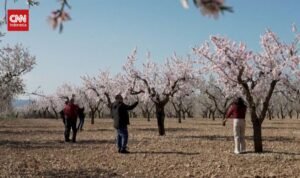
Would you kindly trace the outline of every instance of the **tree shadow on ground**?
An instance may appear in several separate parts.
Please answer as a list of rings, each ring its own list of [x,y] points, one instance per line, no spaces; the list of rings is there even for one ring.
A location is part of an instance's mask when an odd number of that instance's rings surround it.
[[[1,129],[0,134],[17,135],[33,135],[48,134],[46,135],[51,134],[62,134],[65,132],[62,130],[16,130],[18,131],[10,130],[2,130]]]
[[[58,128],[61,126],[53,126],[45,125],[47,126],[43,125],[33,125],[35,126],[29,125],[2,125],[1,127],[0,125],[0,129],[4,129],[8,128],[15,129],[34,129],[41,128],[39,129],[45,128],[43,129],[52,128]],[[62,122],[61,128],[62,127],[64,127]]]
[[[111,144],[115,145],[116,144],[116,140],[114,139],[107,139],[91,140],[80,140],[80,139],[75,142],[77,143],[74,143],[70,142],[71,146],[73,143],[73,145],[83,147],[90,145],[94,145],[107,144]],[[141,141],[133,139],[131,139],[129,140],[130,144],[140,143],[142,142],[144,143],[149,142],[147,140]]]
[[[31,135],[48,134],[62,134],[64,133],[64,129],[62,126],[61,130],[40,129],[36,129],[39,128],[41,127],[36,127],[35,129],[29,130],[31,129],[19,130],[0,130],[0,134],[17,135]],[[93,130],[83,130],[84,133],[85,132],[98,132],[111,131],[115,131],[112,129],[97,129]],[[78,133],[81,133],[82,131],[78,131]],[[33,128],[35,127],[31,127]]]
[[[179,136],[176,138],[185,139],[197,139],[202,140],[219,141],[233,141],[233,136],[229,136],[211,135],[200,135],[196,136],[190,135],[192,136]],[[272,136],[264,136],[262,137],[263,141],[274,142],[300,142],[294,138],[285,137],[279,136],[278,137]],[[249,141],[253,141],[253,137],[251,136],[246,136],[245,139]]]
[[[94,129],[90,130],[88,129],[84,129],[83,132],[99,132],[110,131],[114,131],[114,129],[109,129],[101,128],[99,129]]]
[[[0,147],[4,147],[20,149],[28,149],[26,150],[33,149],[62,149],[65,147],[64,144],[58,144],[60,143],[64,143],[61,141],[56,141],[58,140],[52,141],[43,141],[39,142],[29,141],[16,141],[4,140],[0,140]]]
[[[43,141],[16,141],[4,140],[0,140],[0,147],[6,147],[16,149],[23,149],[27,150],[42,149],[64,149],[67,147],[87,147],[91,145],[110,144],[115,144],[115,140],[111,139],[112,140],[77,140],[77,142],[76,143],[68,142],[64,142],[63,140]]]
[[[98,144],[114,144],[115,142],[115,140],[113,139],[109,139],[111,140],[79,140],[75,143],[78,144],[85,145],[85,144],[89,145]]]
[[[115,172],[99,168],[90,168],[86,169],[80,168],[75,170],[56,169],[47,170],[43,172],[37,174],[38,177],[61,177],[72,178],[79,177],[77,178],[89,177],[91,178],[96,177],[94,178],[103,177],[122,177],[116,173]]]
[[[222,126],[222,122],[220,121],[215,121],[215,123],[203,123],[205,122],[201,123],[203,122],[199,123],[199,125],[209,125],[218,126]]]
[[[192,139],[207,140],[213,141],[217,140],[224,141],[228,141],[233,140],[233,136],[228,136],[212,135],[200,135],[196,136],[190,135],[192,136],[180,136],[177,138],[184,139]]]
[[[264,137],[264,136],[262,137],[263,141],[276,142],[283,142],[288,143],[295,142],[299,143],[300,141],[298,140],[296,140],[296,138],[285,137],[281,136],[268,136]],[[251,138],[252,141],[253,139],[253,137],[249,137]]]
[[[181,132],[198,131],[200,129],[190,128],[166,128],[166,130],[165,128],[166,132],[175,132],[180,131],[178,132],[182,131]],[[134,128],[131,130],[142,131],[146,131],[157,132],[158,130],[158,128]]]
[[[269,123],[267,124],[276,125],[290,125],[292,124],[295,125],[293,124],[300,125],[300,123],[298,122],[287,122],[275,120],[275,122]],[[295,121],[300,121],[300,120],[292,120]]]
[[[266,150],[261,153],[256,153],[253,151],[247,151],[242,154],[277,154],[281,155],[294,156],[300,156],[300,152],[296,153],[294,152],[290,152],[276,151]]]
[[[201,153],[194,152],[190,152],[174,151],[157,151],[159,152],[153,151],[138,151],[136,152],[130,152],[130,154],[153,154],[166,155],[170,154],[183,155],[198,155]]]
[[[294,127],[279,127],[265,126],[264,128],[264,125],[262,129],[266,129],[273,130],[271,129],[278,130],[283,130],[287,129],[292,130],[296,130],[300,128]]]
[[[293,152],[289,152],[275,151],[267,150],[263,152],[266,153],[271,153],[276,154],[287,155],[300,156],[300,152],[297,153]]]

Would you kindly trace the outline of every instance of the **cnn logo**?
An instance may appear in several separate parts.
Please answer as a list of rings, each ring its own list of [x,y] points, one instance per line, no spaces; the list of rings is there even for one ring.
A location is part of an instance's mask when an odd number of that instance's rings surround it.
[[[7,20],[8,22],[7,27],[8,31],[29,31],[29,10],[25,9],[23,10],[12,9],[14,10],[8,10],[7,13]]]

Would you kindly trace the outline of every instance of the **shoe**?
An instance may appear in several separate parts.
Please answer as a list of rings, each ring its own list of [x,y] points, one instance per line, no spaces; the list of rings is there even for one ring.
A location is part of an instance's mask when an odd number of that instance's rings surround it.
[[[235,151],[234,150],[234,154],[241,154],[241,152]]]
[[[120,150],[120,152],[118,153],[125,154],[129,154],[130,152],[128,150],[124,149],[125,150]]]
[[[73,143],[76,143],[76,140],[72,140]]]
[[[70,139],[65,139],[65,142],[70,142]]]

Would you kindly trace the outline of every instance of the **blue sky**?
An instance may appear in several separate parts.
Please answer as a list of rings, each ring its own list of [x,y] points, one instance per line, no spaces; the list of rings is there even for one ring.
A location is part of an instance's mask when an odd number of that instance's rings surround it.
[[[145,60],[146,52],[150,51],[154,60],[160,62],[175,52],[183,56],[191,52],[192,47],[199,45],[209,38],[209,36],[217,34],[226,36],[238,41],[245,41],[250,49],[259,50],[259,37],[268,27],[278,34],[280,38],[288,41],[292,38],[291,27],[292,23],[300,24],[300,17],[299,10],[300,0],[253,0],[249,1],[243,0],[226,0],[227,4],[233,6],[235,12],[222,14],[217,20],[202,16],[198,9],[193,6],[188,10],[183,9],[179,0],[106,0],[70,1],[72,8],[71,12],[72,21],[66,23],[62,34],[52,30],[47,22],[47,16],[59,6],[56,0],[41,0],[41,5],[30,9],[30,32],[8,32],[3,40],[2,45],[7,43],[11,44],[20,43],[27,47],[37,58],[37,64],[31,73],[27,74],[25,78],[29,92],[40,86],[47,93],[51,93],[64,82],[76,84],[81,84],[80,76],[85,74],[96,75],[100,70],[110,70],[114,73],[121,71],[122,66],[133,49],[137,46],[140,61]],[[9,8],[28,8],[23,0],[19,0],[17,4],[9,3]],[[0,0],[0,8],[2,8],[4,0]],[[4,14],[2,9],[0,15],[2,18]]]

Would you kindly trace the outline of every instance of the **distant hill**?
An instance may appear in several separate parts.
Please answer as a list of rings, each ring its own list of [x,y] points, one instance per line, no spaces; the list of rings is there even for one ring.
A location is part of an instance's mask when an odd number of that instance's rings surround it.
[[[27,99],[15,99],[13,102],[13,107],[16,108],[25,106],[29,104],[30,104],[31,100]]]

